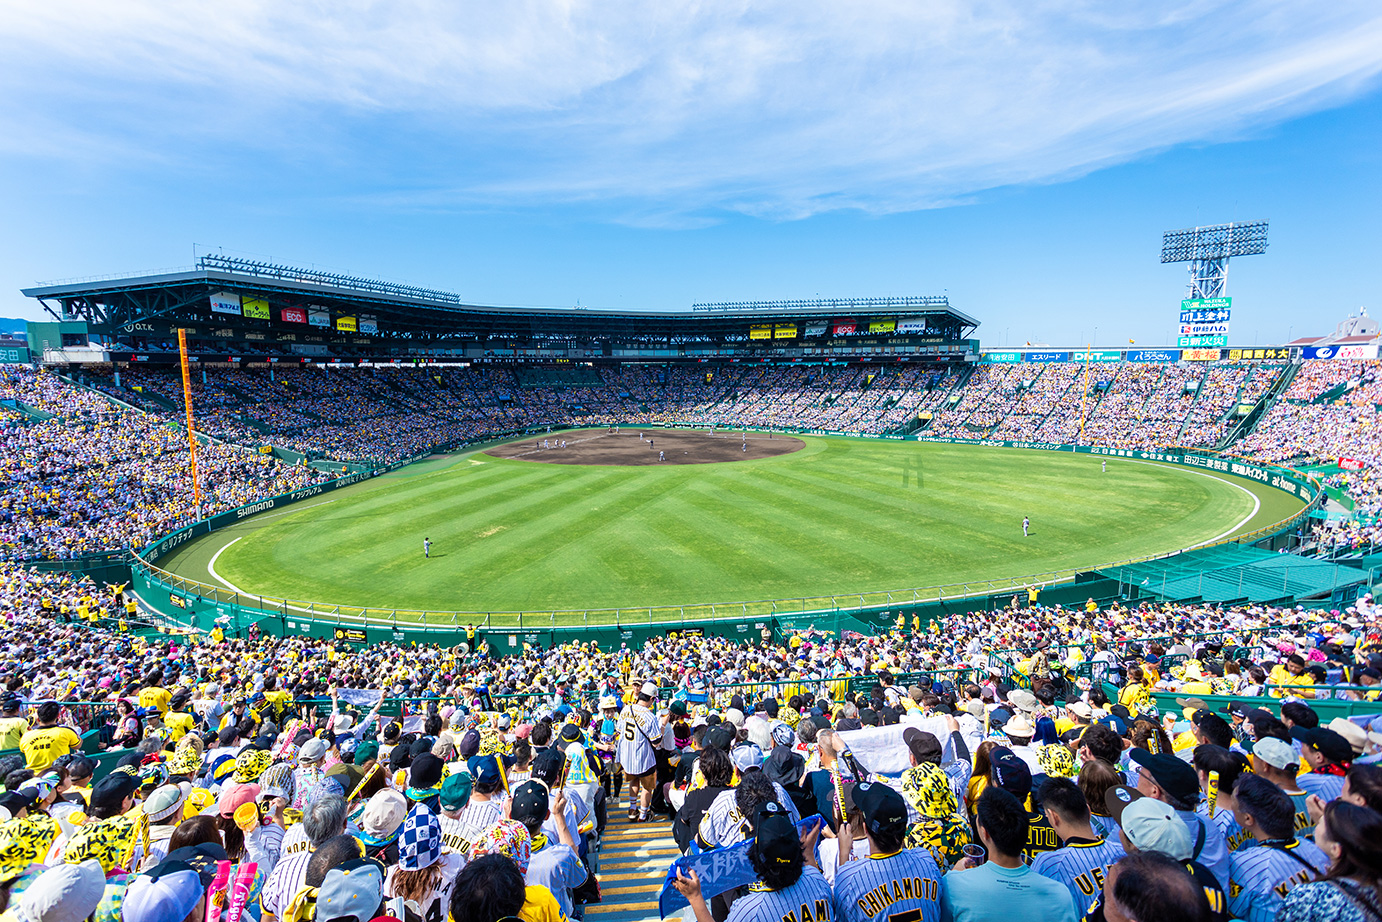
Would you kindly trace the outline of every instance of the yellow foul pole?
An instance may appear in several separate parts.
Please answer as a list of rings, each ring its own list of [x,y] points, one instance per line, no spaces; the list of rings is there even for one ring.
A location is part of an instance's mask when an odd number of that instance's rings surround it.
[[[1079,444],[1085,444],[1085,402],[1089,397],[1089,353],[1095,351],[1095,344],[1091,343],[1085,349],[1085,390],[1079,397]],[[182,362],[182,380],[187,380],[187,362]]]
[[[187,349],[186,329],[178,328],[178,339],[186,418],[186,422],[189,444],[191,477],[195,504],[200,508],[201,498],[197,467],[197,445],[194,428],[191,384]]]

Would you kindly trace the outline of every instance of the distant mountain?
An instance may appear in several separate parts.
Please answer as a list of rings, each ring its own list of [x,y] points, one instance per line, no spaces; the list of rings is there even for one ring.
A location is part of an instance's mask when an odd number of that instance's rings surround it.
[[[4,334],[8,333],[17,337],[23,337],[26,332],[26,325],[27,321],[21,318],[0,318],[0,334]]]

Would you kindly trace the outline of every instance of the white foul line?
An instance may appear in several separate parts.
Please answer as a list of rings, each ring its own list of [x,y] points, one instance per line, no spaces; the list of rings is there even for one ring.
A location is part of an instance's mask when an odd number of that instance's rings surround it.
[[[1240,529],[1255,517],[1260,509],[1260,500],[1256,494],[1241,485],[1217,476],[1201,471],[1191,470],[1185,472],[1207,477],[1236,488],[1247,494],[1253,501],[1253,510],[1239,522],[1221,534],[1184,549],[1190,550],[1213,543],[1232,534]],[[1119,459],[1138,463],[1171,468],[1180,471],[1182,467],[1164,464],[1157,462],[1128,459]]]
[[[232,591],[241,595],[246,595],[243,591],[231,583],[220,576],[215,569],[215,564],[223,552],[243,538],[245,536],[240,536],[233,539],[217,550],[208,563],[207,569],[210,576],[224,585]]]

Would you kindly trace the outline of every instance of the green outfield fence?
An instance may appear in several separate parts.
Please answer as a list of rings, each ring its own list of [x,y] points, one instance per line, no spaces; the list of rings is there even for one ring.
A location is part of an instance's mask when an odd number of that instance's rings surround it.
[[[188,541],[267,512],[401,468],[438,451],[474,448],[511,438],[572,427],[538,426],[444,446],[370,470],[357,470],[331,481],[264,500],[201,520],[168,535],[127,557],[134,593],[165,626],[209,630],[218,619],[230,633],[258,623],[260,629],[286,635],[330,636],[362,643],[383,640],[456,643],[470,629],[499,638],[498,651],[520,649],[523,643],[545,645],[572,628],[626,642],[668,629],[688,629],[742,635],[783,624],[816,624],[827,630],[872,630],[879,619],[904,614],[990,608],[1032,585],[1043,586],[1043,603],[1071,584],[1091,583],[1076,593],[1100,591],[1106,600],[1117,595],[1096,583],[1090,571],[1169,557],[1175,554],[1151,555],[1108,563],[1096,568],[1074,568],[985,580],[827,596],[609,609],[522,611],[420,611],[351,606],[240,593],[174,574],[157,566],[157,561]],[[1183,465],[1252,479],[1306,500],[1301,512],[1273,525],[1215,543],[1256,543],[1288,531],[1304,519],[1323,494],[1315,481],[1292,470],[1191,449],[1151,451],[1013,441],[922,437],[922,441],[1085,453]],[[813,429],[784,429],[801,434],[899,440],[903,437]],[[32,562],[57,569],[64,562]],[[105,573],[109,560],[92,567]],[[1072,597],[1061,604],[1085,601]]]

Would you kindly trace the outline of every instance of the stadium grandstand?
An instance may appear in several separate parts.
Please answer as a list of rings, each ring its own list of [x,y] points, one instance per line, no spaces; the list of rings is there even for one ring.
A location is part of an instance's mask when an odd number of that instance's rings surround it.
[[[0,600],[10,629],[0,670],[0,906],[18,919],[61,918],[141,922],[196,918],[207,887],[222,886],[233,918],[492,922],[477,905],[533,922],[745,919],[783,897],[812,920],[961,916],[993,908],[993,896],[964,885],[998,873],[1023,880],[1033,909],[1066,919],[1086,911],[1124,849],[1185,883],[1188,900],[1239,918],[1324,918],[1331,893],[1373,892],[1382,776],[1382,626],[1373,599],[1382,498],[1378,325],[1350,317],[1332,335],[1273,346],[982,349],[975,321],[939,296],[702,304],[673,313],[471,305],[448,293],[208,255],[187,271],[46,285],[26,290],[53,317],[0,344]],[[1221,535],[1139,559],[929,598],[866,598],[817,610],[770,608],[660,620],[649,604],[611,622],[405,621],[398,610],[310,608],[161,569],[167,558],[225,527],[254,528],[379,483],[409,490],[499,445],[554,458],[569,433],[631,430],[650,469],[657,441],[704,432],[748,471],[768,483],[782,443],[974,450],[963,457],[1082,462],[1050,504],[1078,507],[1079,491],[1118,461],[1174,486],[1177,467],[1200,472],[1252,511]],[[863,517],[875,501],[833,494],[798,470],[775,481],[793,505]],[[805,574],[843,533],[825,528],[783,556]],[[900,855],[912,867],[905,887],[850,890]],[[1102,536],[1137,532],[1151,516],[1132,496]],[[387,578],[371,537],[351,561],[369,580]],[[409,537],[410,567],[447,561],[428,537]],[[884,470],[909,489],[928,475],[912,456]],[[982,481],[951,535],[982,528]],[[1274,491],[1285,516],[1248,528]],[[248,531],[216,544],[204,573]],[[1267,864],[1272,848],[1313,868]],[[349,896],[369,905],[342,914],[327,906]]]

